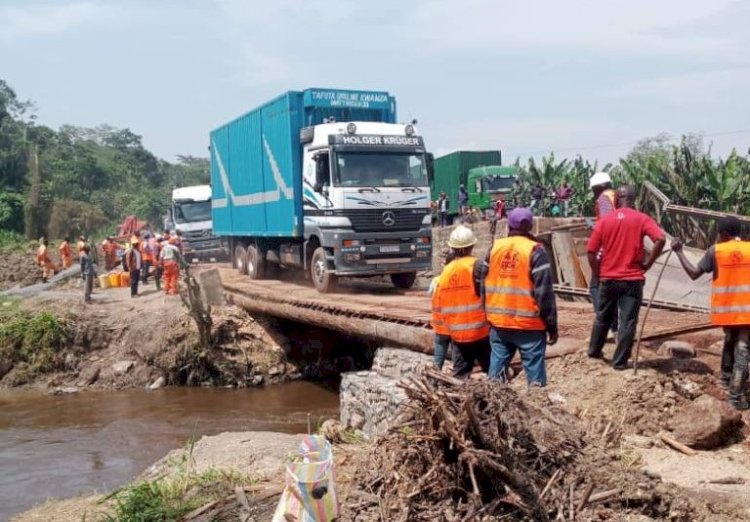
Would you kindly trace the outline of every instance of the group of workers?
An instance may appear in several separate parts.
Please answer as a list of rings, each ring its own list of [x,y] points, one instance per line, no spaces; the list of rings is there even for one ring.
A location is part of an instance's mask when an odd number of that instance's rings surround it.
[[[178,291],[178,284],[180,269],[186,264],[182,254],[183,246],[182,237],[179,231],[173,235],[167,230],[160,234],[153,234],[149,231],[134,234],[130,239],[129,244],[125,246],[124,253],[122,258],[123,270],[129,273],[131,298],[138,297],[139,283],[148,284],[152,267],[154,271],[154,279],[157,291],[161,290],[161,281],[163,276],[165,293],[169,295],[176,295]],[[111,237],[105,240],[107,246],[102,245],[105,252],[117,251],[119,247]]]
[[[530,209],[518,207],[508,213],[508,236],[495,240],[483,260],[471,255],[477,239],[469,228],[459,224],[451,233],[448,244],[451,249],[442,273],[432,281],[432,326],[434,330],[434,363],[441,369],[452,346],[454,377],[467,378],[476,363],[492,378],[505,382],[510,374],[510,361],[518,350],[529,387],[547,384],[545,361],[546,347],[558,341],[557,313],[549,258],[545,247],[532,234],[533,214]],[[653,219],[635,209],[636,190],[624,184],[615,191],[609,174],[599,171],[590,178],[590,186],[595,198],[596,221],[587,245],[587,255],[592,274],[590,288],[595,314],[587,353],[590,358],[602,359],[604,346],[610,331],[615,331],[616,347],[610,363],[616,371],[629,368],[643,294],[646,273],[659,258],[666,245],[666,234]],[[728,388],[730,405],[739,410],[750,408],[747,396],[748,366],[750,359],[750,242],[740,239],[740,221],[735,217],[724,217],[717,222],[718,239],[696,266],[689,261],[678,239],[671,244],[687,274],[694,280],[707,273],[713,274],[711,317],[713,325],[724,327],[725,337],[721,366],[722,383]],[[646,236],[653,242],[648,254],[643,246]]]
[[[39,245],[36,256],[36,261],[42,272],[42,281],[45,283],[60,270],[64,270],[70,268],[73,264],[73,255],[69,237],[65,237],[58,247],[58,251],[61,263],[57,264],[53,261],[49,251],[49,243],[47,239],[43,237],[39,241]],[[76,248],[77,259],[80,258],[86,245],[86,240],[85,236],[80,236]]]
[[[181,267],[185,266],[185,260],[182,254],[183,246],[181,231],[171,234],[167,229],[161,234],[153,234],[147,229],[133,235],[125,246],[117,242],[114,237],[108,236],[101,244],[104,260],[105,270],[109,272],[122,262],[123,270],[129,273],[131,297],[137,297],[138,293],[139,283],[147,284],[153,267],[157,291],[161,289],[161,281],[163,276],[166,295],[174,295],[178,294],[178,282]],[[49,241],[45,238],[40,238],[36,260],[42,271],[42,280],[46,283],[60,269],[70,268],[73,264],[72,248],[68,236],[59,245],[60,265],[53,262],[48,249]],[[77,257],[81,270],[81,278],[84,289],[84,302],[90,304],[96,271],[91,247],[83,234],[76,244]]]

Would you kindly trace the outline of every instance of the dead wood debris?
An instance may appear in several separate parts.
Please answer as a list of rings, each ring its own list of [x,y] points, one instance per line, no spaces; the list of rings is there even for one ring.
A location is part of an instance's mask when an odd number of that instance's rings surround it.
[[[618,457],[618,449],[613,445],[611,424],[596,430],[587,429],[578,418],[533,396],[521,397],[509,387],[492,381],[460,382],[427,369],[425,376],[412,378],[402,385],[410,401],[401,423],[377,442],[369,461],[363,465],[356,486],[361,493],[349,499],[344,507],[344,519],[359,522],[384,521],[492,521],[496,520],[563,521],[600,519],[623,514],[642,514],[657,520],[685,521],[704,520],[689,499],[678,497],[672,488],[631,468]]]

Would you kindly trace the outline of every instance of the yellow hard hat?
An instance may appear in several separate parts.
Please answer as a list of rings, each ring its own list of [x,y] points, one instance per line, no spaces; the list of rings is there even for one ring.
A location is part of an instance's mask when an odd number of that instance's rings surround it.
[[[476,244],[477,240],[472,230],[462,225],[459,225],[454,229],[449,238],[448,243],[448,247],[456,249],[466,248]]]

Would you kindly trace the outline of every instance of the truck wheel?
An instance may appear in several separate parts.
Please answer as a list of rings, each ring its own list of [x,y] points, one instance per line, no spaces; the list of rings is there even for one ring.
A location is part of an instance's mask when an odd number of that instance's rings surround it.
[[[391,280],[395,287],[406,290],[410,289],[414,284],[416,280],[416,272],[405,273],[391,274],[390,276]]]
[[[247,272],[251,279],[263,279],[266,267],[266,260],[261,250],[255,245],[249,245],[247,249]]]
[[[234,265],[240,275],[247,275],[247,252],[243,244],[240,243],[235,246],[234,253]]]
[[[336,275],[327,272],[327,268],[326,253],[323,247],[317,247],[313,254],[310,266],[312,280],[315,287],[319,292],[324,293],[334,292],[337,287],[338,279]]]

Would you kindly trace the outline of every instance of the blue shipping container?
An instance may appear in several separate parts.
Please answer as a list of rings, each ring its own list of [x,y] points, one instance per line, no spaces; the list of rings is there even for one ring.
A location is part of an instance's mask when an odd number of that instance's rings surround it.
[[[220,127],[210,133],[211,159],[212,211],[214,234],[221,236],[298,237],[303,235],[302,186],[300,130],[304,127],[323,123],[324,118],[333,118],[337,121],[369,121],[396,123],[395,99],[386,92],[373,92],[315,88],[302,91],[290,91]]]

